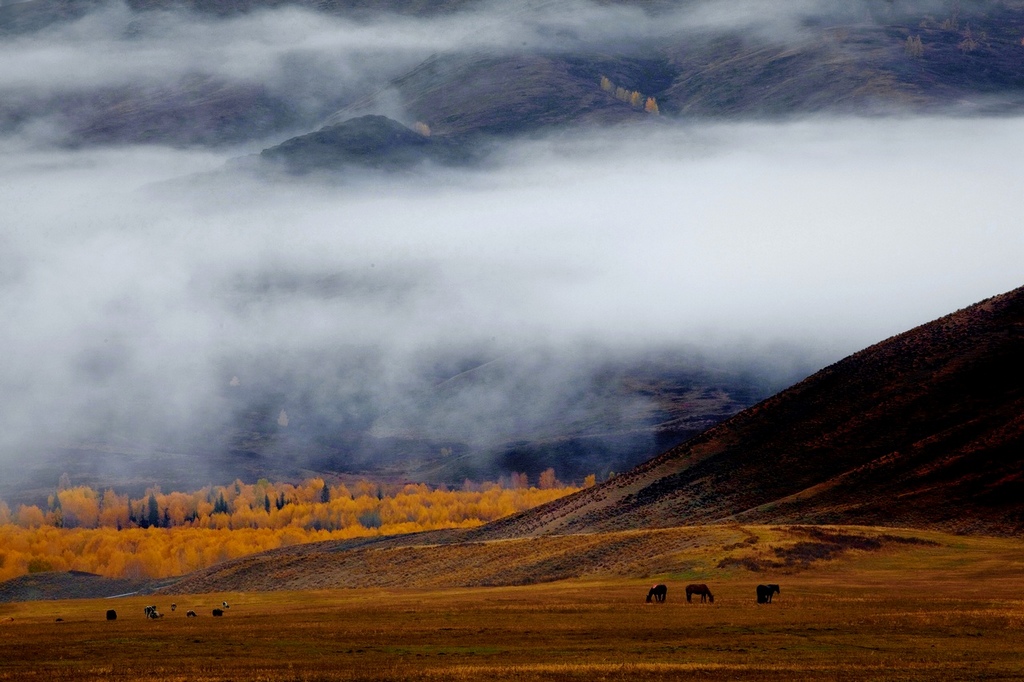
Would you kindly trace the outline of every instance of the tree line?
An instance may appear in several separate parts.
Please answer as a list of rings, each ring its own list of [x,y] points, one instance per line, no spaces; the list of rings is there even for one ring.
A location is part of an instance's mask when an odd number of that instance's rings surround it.
[[[270,482],[264,478],[251,485],[238,480],[227,486],[208,486],[192,492],[163,492],[156,485],[137,498],[108,489],[102,493],[87,486],[71,486],[64,477],[45,505],[20,505],[14,510],[0,501],[0,581],[40,570],[82,570],[110,577],[155,578],[183,574],[231,558],[288,545],[326,540],[476,526],[538,505],[579,490],[577,486],[561,484],[551,469],[542,474],[535,485],[530,485],[525,474],[516,474],[505,481],[478,483],[466,481],[460,489],[413,484],[390,486],[365,480],[332,484],[317,476],[296,484]],[[584,481],[586,487],[596,482],[593,474]]]

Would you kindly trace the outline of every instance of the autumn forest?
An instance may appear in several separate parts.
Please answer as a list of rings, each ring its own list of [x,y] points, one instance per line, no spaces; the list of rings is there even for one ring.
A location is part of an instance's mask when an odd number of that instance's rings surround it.
[[[163,492],[156,486],[137,499],[110,489],[101,492],[86,486],[72,486],[64,475],[45,506],[20,505],[14,510],[0,500],[0,581],[35,572],[78,570],[118,578],[161,578],[188,573],[228,559],[289,545],[327,540],[476,526],[575,492],[579,487],[558,482],[553,469],[547,469],[532,486],[524,474],[513,474],[506,481],[478,483],[467,481],[459,489],[421,484],[387,485],[364,480],[332,484],[321,478],[310,478],[298,484],[270,482],[264,478],[251,485],[238,480],[228,486],[207,486],[191,492]],[[594,485],[595,477],[591,474],[582,485]]]

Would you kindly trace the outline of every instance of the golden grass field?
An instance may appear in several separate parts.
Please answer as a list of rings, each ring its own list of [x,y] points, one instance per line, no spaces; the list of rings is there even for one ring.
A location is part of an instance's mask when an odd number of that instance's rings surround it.
[[[875,551],[850,550],[832,559],[756,572],[734,565],[661,575],[570,580],[524,586],[412,589],[370,588],[291,592],[246,592],[0,604],[0,680],[379,680],[790,680],[1024,680],[1024,542],[1014,539],[955,536],[922,531],[897,531],[935,544],[888,544]],[[706,582],[715,593],[715,604],[686,603],[682,588],[692,581]],[[759,582],[779,582],[783,589],[770,606],[755,604],[754,589]],[[645,604],[646,589],[656,580],[670,586],[666,604]],[[166,616],[154,622],[142,617],[145,605],[155,603]],[[210,611],[226,599],[230,605],[223,618],[213,618]],[[712,538],[737,532],[714,526],[704,531]],[[856,529],[865,536],[892,534],[892,529]],[[754,526],[746,531],[766,538],[777,530]],[[103,617],[107,608],[117,608],[118,620],[108,623]],[[199,618],[185,618],[187,609],[196,609]]]

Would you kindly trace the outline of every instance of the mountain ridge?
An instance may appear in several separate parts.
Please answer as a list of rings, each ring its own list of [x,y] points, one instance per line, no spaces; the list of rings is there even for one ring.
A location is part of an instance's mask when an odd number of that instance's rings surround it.
[[[481,538],[605,531],[707,523],[846,523],[927,527],[959,532],[1016,533],[1024,523],[1024,421],[1024,377],[1011,361],[1024,347],[1024,287],[976,304],[873,345],[830,366],[678,446],[597,487],[493,523],[477,531]]]

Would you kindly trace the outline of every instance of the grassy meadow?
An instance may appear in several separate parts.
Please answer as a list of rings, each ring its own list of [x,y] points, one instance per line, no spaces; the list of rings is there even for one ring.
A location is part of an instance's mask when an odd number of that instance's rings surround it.
[[[295,592],[247,592],[0,604],[0,680],[296,680],[755,680],[806,679],[855,680],[1024,680],[1024,541],[1009,539],[966,537],[912,531],[924,544],[889,545],[878,551],[853,550],[803,566],[754,571],[739,565],[646,577],[573,580],[523,586],[425,589],[366,588]],[[715,594],[715,604],[685,603],[684,586],[691,581],[707,582]],[[754,589],[759,582],[778,582],[782,591],[769,606],[755,604]],[[670,590],[665,604],[645,604],[646,591],[653,581],[665,582]],[[166,617],[152,622],[143,618],[143,607],[155,603]],[[224,599],[231,605],[220,619],[210,614]],[[107,608],[117,608],[117,621],[103,619]],[[194,609],[200,617],[186,618],[186,610]]]

